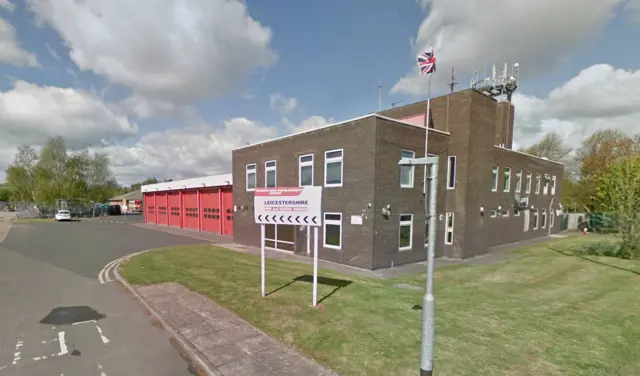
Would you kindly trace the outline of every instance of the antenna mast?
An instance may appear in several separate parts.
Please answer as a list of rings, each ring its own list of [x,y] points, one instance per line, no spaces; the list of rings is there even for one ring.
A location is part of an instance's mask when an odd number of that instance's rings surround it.
[[[455,87],[458,83],[455,79],[454,68],[452,68],[451,75],[451,80],[449,84],[448,85],[450,89],[450,92],[453,93]]]
[[[382,99],[382,83],[380,79],[378,87],[378,111],[381,111]]]

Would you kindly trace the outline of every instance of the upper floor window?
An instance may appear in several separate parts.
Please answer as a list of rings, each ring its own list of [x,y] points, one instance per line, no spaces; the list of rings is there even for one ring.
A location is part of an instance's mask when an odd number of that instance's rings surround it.
[[[324,175],[325,179],[324,184],[325,187],[341,187],[343,184],[343,149],[325,151],[325,168]]]
[[[269,161],[265,162],[265,187],[276,187],[277,181],[276,161]]]
[[[544,177],[543,190],[543,194],[546,195],[549,193],[549,188],[550,178],[548,174],[545,174]]]
[[[308,155],[304,155],[299,157],[299,186],[313,186],[314,172],[314,157],[312,153]]]
[[[521,193],[522,187],[522,170],[517,170],[516,175],[516,185],[515,192],[520,193]]]
[[[539,194],[540,193],[541,183],[541,175],[539,172],[536,176],[535,194]]]
[[[403,188],[413,188],[414,184],[414,176],[415,166],[410,166],[400,165],[400,186]],[[403,150],[401,152],[401,158],[407,158],[411,159],[415,158],[415,151]]]
[[[555,195],[556,189],[556,177],[555,175],[551,177],[551,186],[550,191],[551,195]]]
[[[527,172],[525,184],[525,193],[528,194],[531,192],[532,180],[532,174],[531,172]]]
[[[456,176],[456,156],[450,156],[448,157],[447,178],[447,189],[453,189],[455,188]]]
[[[491,190],[494,192],[497,192],[498,187],[498,183],[499,167],[496,165],[494,165],[492,169],[492,186]]]
[[[503,190],[504,192],[508,192],[510,191],[511,179],[511,169],[510,167],[506,167],[504,173],[504,181]]]
[[[256,187],[256,164],[250,164],[246,165],[246,191],[254,191]]]

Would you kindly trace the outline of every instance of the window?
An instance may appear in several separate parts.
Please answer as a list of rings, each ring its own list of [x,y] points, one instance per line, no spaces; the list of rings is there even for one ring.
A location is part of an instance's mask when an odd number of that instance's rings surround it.
[[[402,165],[400,168],[400,186],[403,188],[414,188],[414,176],[415,166],[406,166]],[[401,150],[401,158],[408,158],[412,159],[415,158],[415,152],[406,150]]]
[[[520,211],[518,210],[514,210],[514,216],[520,216]]]
[[[246,191],[254,191],[256,187],[256,164],[250,164],[246,166]]]
[[[522,187],[522,170],[517,170],[516,175],[516,185],[515,192],[520,193],[521,193]]]
[[[525,189],[525,193],[528,194],[531,192],[532,178],[532,174],[531,172],[527,172],[526,179],[525,183],[526,183]]]
[[[551,195],[555,195],[556,189],[556,177],[555,175],[551,177],[551,184],[550,193]]]
[[[536,176],[535,194],[539,194],[540,193],[541,183],[541,175],[538,173]]]
[[[496,218],[497,216],[497,211],[495,210],[490,210],[490,217],[492,218]]]
[[[510,213],[509,210],[502,210],[501,212],[501,216],[504,217],[509,217]]]
[[[538,229],[538,221],[539,213],[537,209],[535,210],[533,210],[533,228],[534,230]]]
[[[269,161],[265,162],[265,187],[276,187],[276,182],[277,184],[276,177],[276,161]]]
[[[545,174],[543,186],[543,194],[546,195],[548,194],[549,190],[549,185],[550,181],[549,176]]]
[[[544,228],[546,227],[547,217],[547,213],[546,209],[544,209],[542,210],[541,227]]]
[[[314,164],[314,157],[312,153],[308,155],[304,155],[299,157],[299,186],[313,186]]]
[[[510,191],[511,179],[511,169],[510,167],[506,167],[504,173],[504,181],[503,190],[504,192],[508,192]]]
[[[343,150],[341,149],[339,150],[333,150],[325,152],[325,170],[324,174],[325,178],[324,187],[341,187],[343,183]]]
[[[549,228],[553,228],[555,223],[555,219],[554,210],[551,210],[549,213]]]
[[[399,231],[399,250],[408,250],[412,249],[413,214],[400,214]]]
[[[447,212],[446,215],[445,237],[445,244],[452,245],[453,243],[454,219],[454,213],[452,212]]]
[[[499,167],[495,165],[494,164],[492,171],[492,189],[490,189],[494,192],[497,192],[498,186],[498,181]]]
[[[447,179],[447,189],[455,189],[456,173],[456,156],[449,156],[448,158]]]
[[[342,223],[342,213],[324,213],[323,234],[323,244],[325,248],[337,249],[337,250],[341,249]]]
[[[427,246],[429,242],[429,228],[430,218],[426,218],[425,223],[425,239],[424,243],[426,247]]]

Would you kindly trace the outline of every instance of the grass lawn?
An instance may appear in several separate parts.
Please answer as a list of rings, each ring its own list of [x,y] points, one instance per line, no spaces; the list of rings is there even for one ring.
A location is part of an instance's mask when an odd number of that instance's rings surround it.
[[[640,375],[640,262],[599,257],[581,258],[556,252],[602,237],[578,235],[518,250],[519,257],[504,263],[481,266],[448,266],[436,271],[436,356],[434,367],[436,375]],[[419,368],[421,313],[422,290],[400,289],[392,285],[401,282],[423,287],[425,274],[385,281],[344,275],[321,269],[320,276],[353,282],[325,299],[319,309],[310,308],[311,283],[296,282],[265,298],[260,297],[260,257],[209,246],[185,246],[150,252],[137,257],[123,266],[123,276],[136,285],[175,281],[208,296],[281,341],[295,346],[305,354],[343,375],[417,375]],[[290,282],[293,278],[312,273],[311,265],[279,261],[267,260],[267,290],[272,291]],[[319,298],[328,294],[337,287],[319,284]]]

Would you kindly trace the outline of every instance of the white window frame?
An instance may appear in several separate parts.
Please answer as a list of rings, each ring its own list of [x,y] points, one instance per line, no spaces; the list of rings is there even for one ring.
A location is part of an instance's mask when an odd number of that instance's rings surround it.
[[[245,187],[247,192],[251,191],[255,191],[255,190],[257,186],[257,167],[255,163],[251,163],[253,164],[247,164],[245,167]],[[249,188],[248,182],[249,180],[248,178],[250,174],[254,174],[254,184],[255,186],[253,188]]]
[[[492,192],[496,192],[498,191],[499,181],[499,166],[497,165],[493,165],[492,168],[492,185],[491,190]]]
[[[546,228],[547,222],[547,211],[548,210],[544,209],[542,211],[541,221],[542,220],[541,224],[541,228]]]
[[[343,223],[343,217],[342,213],[330,212],[324,212],[323,215],[323,247],[330,249],[341,250],[342,242],[343,226],[342,221]],[[326,243],[326,225],[338,225],[340,229],[339,244],[338,246],[331,245]],[[326,215],[339,215],[341,220],[335,220],[331,219],[331,220],[326,219]]]
[[[537,230],[538,229],[540,224],[539,211],[538,209],[535,209],[533,214],[535,227],[534,225],[533,230]]]
[[[413,188],[414,186],[415,174],[415,166],[401,166],[400,181],[400,187],[403,188]],[[408,170],[410,174],[410,182],[407,184],[403,184],[402,179],[402,170],[403,168],[408,169]],[[415,158],[415,153],[414,151],[402,149],[401,152],[401,158]],[[405,153],[409,153],[413,156],[409,157],[406,157],[402,154]]]
[[[540,193],[541,183],[541,175],[539,172],[536,176],[536,177],[535,193],[536,195]]]
[[[516,171],[516,185],[515,192],[517,193],[521,193],[522,189],[522,185],[523,171],[519,169],[517,170]]]
[[[344,149],[334,149],[332,150],[325,151],[324,156],[324,187],[342,187],[344,180]],[[340,183],[334,184],[327,184],[327,168],[328,164],[332,163],[336,163],[340,161]],[[327,158],[328,153],[338,152],[342,153],[340,157]]]
[[[551,195],[555,195],[556,193],[556,189],[557,179],[555,175],[553,175],[551,179],[551,186],[550,193]]]
[[[264,187],[269,187],[268,184],[268,176],[269,172],[273,171],[275,176],[274,177],[274,187],[277,187],[277,161],[275,160],[270,160],[265,162],[264,167],[265,165],[265,182]],[[267,165],[273,162],[273,166],[269,166]]]
[[[501,212],[501,216],[505,218],[509,217],[510,215],[510,211],[507,209],[503,209]]]
[[[413,245],[413,227],[414,229],[413,223],[414,215],[409,213],[401,213],[403,214],[399,214],[399,219],[398,242],[399,250],[402,251],[411,250]],[[410,226],[410,230],[409,245],[404,247],[400,247],[401,234],[401,230],[403,226],[408,226],[406,225]],[[410,220],[402,220],[402,216],[410,216]]]
[[[456,183],[456,173],[457,161],[456,156],[449,156],[447,162],[447,190],[451,190],[455,189]],[[453,184],[450,183],[453,181]],[[453,163],[453,167],[452,169],[452,165]]]
[[[532,181],[532,172],[528,171],[526,175],[526,183],[525,192],[526,194],[530,194],[531,193]]]
[[[519,211],[514,210],[514,216],[520,216],[520,211],[518,210]]]
[[[510,191],[511,179],[511,167],[505,167],[504,172],[503,191],[504,192],[508,192]]]
[[[552,209],[549,213],[549,228],[553,228],[555,224],[555,211]]]
[[[303,167],[311,167],[311,186],[315,185],[314,184],[314,154],[305,154],[307,155],[303,155],[299,156],[299,166],[298,170],[299,178],[299,187],[303,186],[301,181],[302,175],[302,171]],[[311,161],[303,161],[301,160],[306,157],[311,157]]]
[[[445,233],[444,244],[447,245],[452,245],[453,243],[454,235],[455,217],[454,212],[446,212],[445,217]],[[448,234],[451,233],[451,242],[448,241]],[[449,225],[449,216],[451,219],[451,225]]]
[[[493,210],[493,209],[489,211],[490,218],[496,218],[497,216],[497,210]]]
[[[543,185],[543,195],[547,195],[549,192],[550,179],[547,178],[548,175],[545,175]]]

